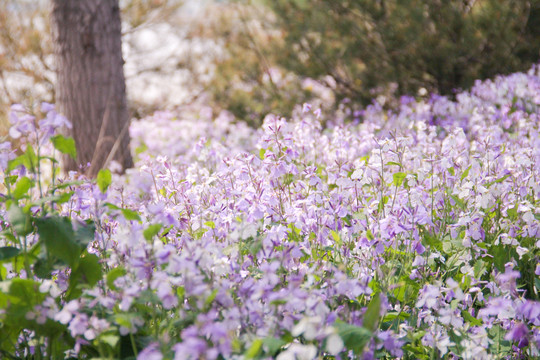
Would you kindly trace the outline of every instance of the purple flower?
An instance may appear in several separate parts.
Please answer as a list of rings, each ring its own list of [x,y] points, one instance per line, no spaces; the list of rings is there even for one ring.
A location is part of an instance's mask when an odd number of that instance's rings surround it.
[[[422,290],[421,288],[418,299],[416,303],[416,307],[421,308],[423,307],[432,308],[436,307],[438,303],[438,299],[441,294],[439,287],[432,285],[426,285]]]
[[[509,299],[500,297],[497,297],[489,299],[485,308],[479,310],[478,316],[481,318],[487,319],[490,316],[495,316],[499,319],[503,320],[506,319],[510,319],[514,317],[516,313],[515,305],[513,301]]]
[[[504,336],[505,340],[509,340],[514,342],[518,342],[518,347],[521,348],[528,346],[529,342],[528,338],[529,330],[525,324],[520,322],[513,325],[509,332]]]
[[[68,327],[72,336],[75,337],[79,335],[83,335],[87,330],[88,326],[88,316],[85,314],[75,314],[74,318],[71,321]]]
[[[529,322],[535,326],[540,326],[540,302],[528,300],[521,304],[518,309],[518,312],[523,318],[528,320]]]
[[[175,351],[175,355],[174,360],[192,360],[201,359],[206,352],[208,347],[205,341],[199,338],[195,337],[190,337],[183,340],[184,341],[173,346],[173,350]]]
[[[64,306],[64,308],[54,316],[54,320],[58,321],[62,324],[68,324],[71,320],[73,316],[77,311],[79,309],[79,305],[77,300],[72,300]]]
[[[149,344],[146,348],[139,353],[137,357],[137,360],[162,360],[163,356],[159,348],[159,343],[155,342]]]

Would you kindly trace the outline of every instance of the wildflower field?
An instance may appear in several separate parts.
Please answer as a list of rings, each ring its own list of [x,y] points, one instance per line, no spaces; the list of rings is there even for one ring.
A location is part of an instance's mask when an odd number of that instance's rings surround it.
[[[1,198],[0,281],[0,357],[4,359],[282,359],[532,359],[540,357],[540,72],[535,68],[529,71],[478,83],[468,92],[457,94],[455,102],[444,97],[402,98],[399,111],[385,111],[377,102],[365,109],[356,122],[345,123],[339,119],[319,119],[319,112],[308,105],[292,120],[269,115],[261,129],[254,130],[223,115],[213,120],[207,113],[160,113],[133,123],[130,130],[138,165],[121,176],[104,169],[93,182],[73,173],[66,177],[58,173],[58,154],[76,155],[74,141],[57,133],[60,128],[70,124],[47,103],[31,114],[20,106],[12,106],[11,133],[24,151],[16,155],[8,141],[0,145],[0,162],[5,190]]]

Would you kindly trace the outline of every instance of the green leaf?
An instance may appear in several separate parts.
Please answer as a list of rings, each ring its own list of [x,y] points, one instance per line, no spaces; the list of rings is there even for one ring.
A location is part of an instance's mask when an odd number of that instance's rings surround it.
[[[67,293],[67,300],[81,297],[83,288],[92,287],[103,277],[100,263],[99,262],[99,258],[94,254],[89,254],[86,252],[80,257],[77,268],[72,269],[69,280],[69,287]]]
[[[2,331],[0,331],[0,338],[3,337],[5,329],[11,327],[22,329],[28,322],[26,316],[29,311],[33,311],[36,305],[41,305],[46,295],[38,290],[40,283],[27,279],[14,278],[8,281],[4,281],[0,283],[0,295],[2,295],[4,301],[0,300],[0,304],[5,310],[2,321]]]
[[[38,278],[43,279],[50,279],[52,276],[52,272],[54,269],[52,261],[48,261],[48,259],[44,258],[38,258],[38,260],[34,263],[34,267],[33,269],[34,273]]]
[[[212,221],[207,221],[203,224],[206,226],[210,228],[211,229],[215,229],[215,223]]]
[[[500,272],[504,272],[506,268],[505,264],[510,261],[511,257],[512,257],[510,251],[507,250],[505,245],[501,244],[496,245],[492,245],[488,252],[492,256],[493,264]]]
[[[7,270],[4,266],[4,265],[0,263],[0,280],[2,280],[6,278],[7,276]],[[0,302],[0,307],[4,307],[1,303],[1,299]]]
[[[67,188],[68,187],[80,185],[84,183],[83,181],[68,181],[57,184],[53,189],[55,189],[54,190]]]
[[[148,150],[148,148],[146,144],[142,143],[142,144],[138,146],[135,150],[135,155],[139,155],[144,152]]]
[[[12,235],[10,231],[9,233],[9,230],[5,230],[0,233],[1,238],[3,238],[9,241],[10,243],[14,244],[18,244],[18,241],[16,237]]]
[[[22,198],[27,195],[28,192],[33,185],[33,181],[31,180],[27,177],[21,177],[17,183],[14,190],[12,192],[12,196],[17,200]]]
[[[495,180],[487,183],[485,186],[487,188],[488,188],[494,184],[497,183],[501,183],[507,179],[509,176],[510,178],[510,174],[509,174],[502,176],[502,177]]]
[[[253,242],[253,243],[249,245],[248,250],[251,255],[256,256],[263,247],[262,240],[258,239],[254,241]]]
[[[146,240],[149,241],[155,236],[157,235],[162,227],[162,225],[160,224],[153,224],[149,226],[148,227],[148,228],[143,231],[143,234]]]
[[[71,200],[72,197],[74,193],[74,191],[72,191],[68,192],[62,193],[58,195],[56,200],[53,200],[55,203],[60,204],[66,203]]]
[[[273,357],[277,354],[282,347],[288,343],[282,339],[270,337],[267,337],[263,339],[263,346],[266,354]]]
[[[141,221],[141,219],[138,213],[135,211],[128,209],[122,209],[121,211],[123,215],[126,220]]]
[[[422,360],[426,360],[430,358],[427,354],[424,347],[420,345],[421,346],[414,346],[411,344],[405,344],[403,347],[404,350],[411,355],[414,354],[414,357],[410,357]]]
[[[122,267],[117,267],[112,269],[107,273],[106,278],[106,282],[108,287],[114,290],[118,289],[117,288],[114,284],[115,280],[123,276],[127,273],[125,269]]]
[[[7,188],[7,186],[11,186],[12,185],[17,181],[18,177],[17,175],[7,175],[9,176],[5,176],[4,180],[4,184],[5,184]]]
[[[53,157],[49,156],[40,156],[39,159],[45,159],[50,161],[55,164],[59,163],[59,161]]]
[[[95,237],[96,226],[92,220],[87,220],[83,223],[77,223],[77,227],[75,231],[74,237],[74,241],[83,249],[87,247],[90,242],[94,241]]]
[[[398,301],[403,302],[405,301],[406,289],[406,287],[404,283],[402,282],[400,282],[397,287],[392,290],[392,293],[393,295]]]
[[[246,359],[253,359],[257,357],[261,352],[263,344],[263,340],[259,339],[256,339],[251,345],[249,349],[244,354]]]
[[[107,169],[102,169],[98,172],[97,179],[97,184],[99,188],[102,193],[105,193],[108,188],[112,182],[112,177],[111,172]]]
[[[371,338],[372,334],[369,330],[365,328],[352,325],[341,322],[337,322],[333,325],[337,330],[339,335],[343,341],[345,345],[348,350],[352,350],[355,354],[360,355],[363,351],[364,348]]]
[[[40,238],[44,243],[49,253],[69,264],[72,268],[76,266],[79,260],[79,257],[82,251],[82,247],[75,241],[75,233],[72,227],[71,221],[65,217],[54,216],[46,218],[39,218],[35,220]]]
[[[6,246],[4,247],[0,247],[0,261],[5,261],[17,256],[20,252],[21,251],[17,248],[10,246]]]
[[[403,320],[405,320],[410,317],[410,314],[405,312],[401,312],[393,311],[395,312],[390,312],[385,315],[382,321],[383,322],[388,322],[392,321],[396,319]]]
[[[111,203],[105,203],[104,205],[113,210],[116,210],[121,211],[125,219],[128,220],[141,221],[141,219],[139,215],[136,211],[128,209],[122,208],[118,206]]]
[[[472,165],[470,165],[462,174],[460,180],[463,181],[468,175]]]
[[[493,341],[492,345],[491,345],[493,349],[498,349],[499,354],[509,353],[511,350],[512,343],[504,338],[506,332],[501,325],[493,325],[488,331],[489,336]]]
[[[31,217],[20,208],[15,205],[10,205],[8,212],[8,219],[14,230],[18,236],[25,236],[31,233],[33,229]]]
[[[393,174],[393,182],[396,187],[400,187],[403,183],[403,182],[406,177],[406,173],[400,172]]]
[[[115,323],[119,325],[127,328],[131,328],[132,326],[132,321],[136,316],[135,314],[127,313],[119,313],[114,316]]]
[[[259,156],[261,160],[264,160],[265,155],[266,151],[266,149],[262,148],[259,151]]]
[[[6,171],[8,173],[20,166],[24,165],[24,161],[26,157],[25,154],[23,154],[9,161],[8,160],[8,165]],[[12,181],[12,177],[8,180]]]
[[[374,240],[374,237],[370,229],[369,228],[366,232],[366,235],[367,239],[371,241]]]
[[[450,196],[455,202],[462,210],[465,210],[466,206],[467,206],[464,201],[457,196],[452,194],[450,194]]]
[[[363,322],[363,327],[372,332],[378,328],[378,324],[380,317],[380,313],[381,301],[380,294],[378,291],[372,298],[370,302],[364,315]]]
[[[84,283],[93,286],[100,280],[102,279],[102,274],[101,267],[98,256],[94,254],[86,254],[80,258],[79,266],[78,266],[76,271],[71,273],[70,279],[70,283],[72,279],[79,283]]]
[[[110,203],[106,202],[108,203],[104,203],[104,207],[105,206],[113,210],[120,210],[118,211],[122,210],[122,208],[114,204]]]
[[[108,345],[112,348],[114,349],[120,340],[119,336],[113,333],[104,333],[99,336],[98,339],[100,343],[104,343]]]
[[[333,230],[331,230],[331,234],[335,242],[338,246],[341,246],[341,239],[340,234]]]
[[[60,204],[68,202],[70,200],[74,193],[73,191],[69,191],[71,192],[62,193],[55,195],[49,196],[45,196],[35,201],[30,204],[27,204],[25,208],[29,208],[35,206],[40,206],[49,202],[54,203]]]
[[[50,138],[53,145],[57,150],[64,154],[68,155],[76,161],[77,154],[75,142],[73,138],[69,137],[65,137],[59,134]]]
[[[476,278],[480,279],[487,269],[486,263],[482,260],[477,260],[474,265],[474,273]]]
[[[39,290],[39,283],[33,280],[27,279],[13,278],[9,287],[9,294],[15,298],[11,302],[18,304],[24,304],[33,305],[37,303],[40,299],[46,297]]]
[[[469,323],[473,326],[480,326],[483,324],[482,320],[478,319],[471,315],[468,311],[464,310],[462,310],[461,313],[462,317]]]
[[[86,256],[82,257],[79,265],[78,270],[82,272],[84,279],[90,286],[94,286],[98,281],[102,279],[103,275],[99,257],[94,254],[87,254]]]
[[[181,302],[183,302],[185,298],[185,287],[183,286],[178,286],[176,291],[177,295],[177,296]]]
[[[204,306],[206,308],[210,308],[211,305],[217,296],[218,292],[217,288],[216,290],[215,288],[205,301]]]
[[[208,229],[204,228],[200,228],[193,232],[193,237],[194,239],[198,239],[202,238],[202,236],[206,233]]]
[[[34,151],[32,146],[27,145],[26,152],[14,159],[8,162],[7,173],[11,172],[11,171],[20,166],[26,167],[30,172],[35,173],[36,166],[38,162],[38,158]]]
[[[512,208],[508,208],[507,212],[507,216],[512,220],[516,220],[518,216],[518,206],[517,204]]]

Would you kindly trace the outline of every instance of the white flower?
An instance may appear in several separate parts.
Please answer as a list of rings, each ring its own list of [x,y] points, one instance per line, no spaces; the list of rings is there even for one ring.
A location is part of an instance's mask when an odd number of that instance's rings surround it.
[[[521,259],[523,255],[529,252],[529,249],[519,246],[516,247],[516,252],[518,253],[519,257],[519,259]]]
[[[298,324],[292,330],[291,334],[295,337],[302,335],[307,340],[311,340],[315,338],[318,334],[318,327],[322,322],[321,317],[307,317],[300,320]]]
[[[363,170],[361,169],[357,169],[352,173],[351,178],[353,180],[357,180],[362,178],[363,176]]]
[[[79,306],[77,300],[73,300],[69,302],[68,302],[61,311],[54,316],[54,320],[58,321],[63,324],[67,324],[72,318],[74,313],[78,310]]]
[[[336,355],[340,353],[343,349],[344,345],[343,341],[339,335],[334,333],[327,337],[325,349],[331,355]]]
[[[281,353],[277,356],[276,360],[314,360],[317,354],[317,349],[313,344],[305,345],[296,343],[292,343],[285,351]]]

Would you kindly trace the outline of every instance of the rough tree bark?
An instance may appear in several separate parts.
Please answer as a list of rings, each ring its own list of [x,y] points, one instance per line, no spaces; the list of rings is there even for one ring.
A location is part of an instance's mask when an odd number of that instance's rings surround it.
[[[77,145],[78,157],[76,162],[64,157],[64,171],[79,169],[79,163],[84,166],[90,162],[91,166],[85,172],[92,177],[111,160],[116,160],[125,168],[132,167],[133,163],[129,149],[129,114],[128,114],[121,42],[121,25],[119,0],[51,0],[52,30],[57,62],[57,104],[60,111],[74,124],[71,133]]]

